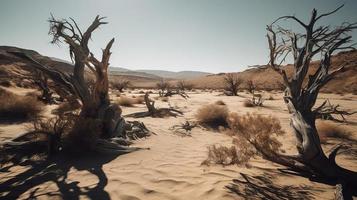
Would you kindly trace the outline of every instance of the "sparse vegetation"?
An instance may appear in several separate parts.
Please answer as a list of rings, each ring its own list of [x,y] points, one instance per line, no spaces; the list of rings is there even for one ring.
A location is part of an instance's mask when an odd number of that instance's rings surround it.
[[[239,78],[237,74],[231,73],[227,73],[224,78],[225,87],[226,93],[229,96],[237,96],[238,94],[239,87],[243,82],[243,80]]]
[[[119,79],[121,80],[113,80],[111,84],[112,87],[122,93],[125,90],[123,89],[127,89],[130,85],[131,84],[129,80]]]
[[[250,103],[245,103],[245,105],[252,104],[250,105],[257,106],[263,106],[263,99],[261,94],[257,94],[256,92],[257,88],[257,84],[253,81],[252,80],[248,80],[247,83],[247,88],[249,92],[252,96],[252,99],[248,101],[250,101]],[[252,107],[250,106],[245,106],[248,107]]]
[[[222,105],[223,106],[227,104],[223,101],[221,100],[220,100],[219,100],[214,103],[217,105]]]
[[[180,111],[171,107],[169,108],[157,108],[153,105],[155,105],[155,101],[151,100],[149,97],[149,93],[146,93],[144,97],[145,104],[148,110],[149,111],[143,112],[139,112],[126,115],[128,117],[140,118],[145,117],[150,117],[148,116],[155,117],[164,117],[171,116],[175,117],[179,115],[183,115],[184,114]],[[160,98],[162,98],[161,96]]]
[[[133,107],[136,102],[137,101],[133,98],[128,97],[124,96],[120,96],[120,97],[117,102],[119,104],[117,105],[128,107]]]
[[[243,102],[243,106],[246,107],[254,107],[255,106],[250,99],[245,99]]]
[[[20,96],[1,88],[0,89],[0,119],[3,120],[26,120],[36,118],[40,116],[42,111],[44,110],[44,105],[40,102],[38,101],[36,97],[30,96]]]
[[[238,154],[237,150],[235,146],[228,147],[212,145],[208,147],[208,155],[207,159],[202,162],[202,165],[218,164],[223,165],[229,165],[241,163],[243,161],[239,160],[243,157],[239,157]]]
[[[194,86],[193,84],[188,83],[184,80],[179,80],[181,81],[178,81],[176,86],[178,89],[183,91],[188,90],[192,90]]]
[[[242,165],[247,165],[248,161],[254,156],[259,155],[270,159],[278,154],[282,145],[277,139],[278,136],[285,134],[280,125],[280,121],[275,118],[270,116],[266,117],[258,114],[250,114],[250,113],[240,116],[236,113],[230,113],[227,119],[229,127],[226,132],[229,135],[233,137],[233,146],[229,147],[212,145],[208,149],[208,157],[202,164],[208,165],[213,164],[229,165],[233,164]]]
[[[164,96],[169,89],[170,91],[171,86],[169,82],[163,79],[161,79],[161,81],[156,84],[157,89],[159,89],[159,94],[160,96]]]
[[[217,129],[215,128],[223,127],[227,127],[227,119],[229,112],[227,106],[220,105],[214,104],[207,104],[209,105],[205,105],[198,109],[195,116],[198,122],[199,123],[204,126]]]

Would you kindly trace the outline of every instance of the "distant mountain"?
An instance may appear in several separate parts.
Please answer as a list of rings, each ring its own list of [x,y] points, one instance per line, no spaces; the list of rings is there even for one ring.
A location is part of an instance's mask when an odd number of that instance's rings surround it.
[[[189,79],[201,77],[206,76],[212,74],[210,73],[198,71],[183,71],[177,72],[161,70],[148,70],[142,69],[144,70],[137,70],[135,71],[142,72],[151,74],[165,78],[174,79]]]
[[[340,66],[345,63],[347,63],[345,71],[339,74],[325,86],[322,89],[323,92],[349,92],[357,94],[357,50],[353,50],[351,51],[341,52],[333,56],[331,61],[331,71],[338,68]],[[244,71],[240,72],[236,72],[239,78],[243,80],[242,88],[246,88],[248,86],[246,84],[248,80],[254,81],[260,88],[268,90],[274,89],[278,89],[280,87],[280,83],[282,83],[282,79],[280,75],[272,69],[266,66],[262,65],[256,65],[250,67]],[[221,73],[217,74],[193,79],[186,81],[193,84],[198,88],[224,88],[225,86],[224,81],[225,73]],[[312,61],[310,67],[308,74],[314,73],[317,69],[319,65],[319,61]],[[293,72],[293,66],[290,64],[285,66],[286,71],[288,76],[292,76]]]
[[[130,70],[125,68],[117,67],[109,67],[110,76],[111,75],[116,76],[114,75],[127,76],[133,76],[144,77],[146,78],[159,80],[163,78],[162,77],[152,74],[138,71]]]

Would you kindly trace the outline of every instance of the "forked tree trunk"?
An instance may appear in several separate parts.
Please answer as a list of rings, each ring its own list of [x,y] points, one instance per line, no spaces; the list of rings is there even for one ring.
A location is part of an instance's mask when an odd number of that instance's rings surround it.
[[[340,146],[333,150],[328,156],[323,152],[315,123],[316,116],[323,107],[326,102],[314,109],[315,105],[320,89],[333,79],[335,75],[343,71],[347,64],[342,65],[336,70],[330,71],[331,65],[331,58],[334,52],[347,49],[351,49],[353,45],[349,33],[353,30],[357,28],[355,24],[344,23],[340,26],[331,30],[329,26],[320,26],[316,28],[316,25],[319,20],[334,13],[339,10],[342,6],[330,12],[318,15],[314,8],[311,17],[308,23],[303,22],[294,16],[284,16],[279,18],[267,27],[268,34],[267,35],[270,52],[270,59],[269,63],[271,67],[282,76],[286,89],[284,97],[285,102],[291,115],[291,125],[297,139],[297,149],[299,153],[297,156],[290,156],[290,158],[306,166],[312,175],[334,181],[338,183],[353,186],[357,185],[357,173],[341,167],[336,164],[335,159]],[[301,34],[296,33],[288,29],[285,29],[276,24],[280,19],[287,19],[292,20],[302,26],[305,31]],[[289,78],[282,64],[288,55],[292,55],[294,62],[293,75]],[[311,75],[308,74],[311,61],[314,56],[321,54],[321,59],[317,70]],[[291,166],[289,161],[286,166]]]

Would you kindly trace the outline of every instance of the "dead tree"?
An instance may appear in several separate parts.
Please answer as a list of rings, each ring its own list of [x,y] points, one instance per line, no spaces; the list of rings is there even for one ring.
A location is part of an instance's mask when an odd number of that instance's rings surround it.
[[[102,56],[100,60],[96,58],[89,48],[88,43],[91,38],[92,33],[102,25],[108,23],[103,21],[104,18],[97,16],[89,27],[84,31],[81,30],[73,19],[67,20],[66,19],[58,20],[52,16],[49,20],[50,26],[49,34],[53,36],[52,43],[59,43],[63,42],[69,45],[69,53],[71,58],[74,63],[73,73],[69,74],[61,72],[53,68],[43,65],[34,59],[30,55],[25,52],[10,52],[31,62],[34,68],[41,71],[54,81],[55,83],[60,85],[64,88],[71,94],[77,97],[80,101],[82,106],[77,120],[73,127],[80,127],[83,120],[92,120],[96,122],[100,128],[98,143],[91,148],[98,151],[127,152],[124,148],[109,141],[106,142],[102,140],[103,138],[124,137],[127,124],[121,115],[121,110],[118,105],[110,103],[108,91],[109,90],[108,73],[109,61],[111,54],[110,50],[114,42],[114,38],[110,40],[102,52]],[[86,69],[93,74],[95,78],[93,86],[89,87],[88,83],[85,79]],[[85,140],[87,136],[85,131],[81,131],[78,138]]]
[[[192,90],[194,86],[193,84],[188,83],[184,80],[181,80],[177,82],[177,85],[176,85],[179,90],[183,91],[188,90]]]
[[[263,105],[263,101],[262,96],[261,94],[257,94],[257,92],[256,94],[257,86],[252,80],[248,80],[247,82],[247,86],[248,92],[252,94],[252,96],[251,103],[255,106],[261,106]]]
[[[243,80],[239,78],[237,74],[231,73],[227,73],[224,78],[225,89],[227,92],[226,94],[229,96],[238,96],[238,91],[239,87],[243,82]]]
[[[184,91],[177,88],[178,89],[169,89],[166,91],[167,92],[162,95],[165,97],[170,97],[174,95],[179,95],[185,99],[189,98],[189,95]]]
[[[179,115],[183,115],[184,114],[180,111],[173,108],[156,108],[155,105],[155,101],[154,101],[149,98],[149,94],[150,93],[146,92],[144,97],[146,108],[147,106],[148,111],[146,112],[140,112],[134,113],[127,115],[124,116],[127,117],[132,117],[136,118],[151,117],[160,117],[171,116],[175,117]]]
[[[357,111],[351,112],[347,112],[349,111],[339,109],[340,107],[340,105],[332,105],[328,99],[323,102],[323,103],[317,111],[316,114],[316,118],[317,118],[325,120],[331,120],[342,123],[345,122],[347,122],[345,116],[348,115],[352,115],[357,113]],[[341,116],[342,120],[335,117],[333,116],[336,115]]]
[[[270,52],[270,59],[269,63],[270,67],[280,74],[284,81],[286,88],[284,94],[284,100],[291,115],[291,125],[297,140],[297,145],[298,155],[294,156],[277,156],[272,159],[276,162],[301,172],[302,171],[316,177],[332,180],[345,186],[357,186],[357,173],[343,168],[338,165],[335,160],[339,147],[335,149],[328,156],[323,152],[315,124],[316,117],[323,106],[313,109],[320,89],[348,66],[347,62],[332,71],[331,66],[331,57],[335,52],[352,48],[351,31],[357,28],[356,23],[352,24],[346,22],[333,29],[329,26],[318,26],[317,23],[322,19],[338,11],[342,6],[338,8],[328,13],[318,14],[314,8],[310,20],[306,23],[302,21],[294,16],[284,16],[279,18],[267,27],[268,34],[267,35]],[[304,33],[297,33],[282,27],[276,24],[282,20],[290,20],[297,23],[302,29]],[[293,75],[289,78],[283,66],[282,65],[285,59],[289,54],[294,58]],[[317,69],[313,74],[308,75],[311,61],[314,56],[321,56],[321,60]],[[308,81],[304,84],[305,77]]]
[[[33,77],[32,79],[36,86],[40,89],[41,93],[41,97],[40,95],[39,99],[40,100],[47,104],[51,104],[55,103],[53,96],[52,97],[53,93],[50,88],[48,80],[48,77],[43,74],[43,72],[36,70],[35,71],[32,77]]]
[[[163,79],[161,79],[160,82],[159,81],[156,85],[159,90],[159,94],[160,96],[164,96],[169,89],[170,91],[171,86],[170,83]]]
[[[179,89],[181,88],[175,88],[177,89],[172,88],[172,87],[169,82],[168,82],[163,79],[158,83],[157,82],[157,87],[159,90],[159,96],[162,97],[170,97],[174,95],[179,95],[184,98],[186,99],[190,97],[184,92],[186,91]]]
[[[121,94],[122,93],[124,89],[128,88],[130,84],[130,81],[128,80],[120,80],[118,81],[113,81],[111,85],[112,85],[113,88],[118,90]]]

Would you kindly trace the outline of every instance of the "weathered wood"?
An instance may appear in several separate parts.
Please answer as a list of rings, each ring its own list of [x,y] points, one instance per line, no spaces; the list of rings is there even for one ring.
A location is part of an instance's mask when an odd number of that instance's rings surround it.
[[[150,100],[149,97],[149,93],[146,93],[144,97],[144,99],[146,106],[148,110],[147,112],[139,112],[126,115],[124,116],[127,117],[141,118],[146,117],[160,117],[171,116],[175,117],[179,115],[183,115],[184,114],[180,111],[173,108],[158,108],[160,109],[155,108],[154,103],[155,105],[155,101]]]
[[[317,176],[338,181],[343,180],[350,184],[357,184],[357,173],[339,167],[334,160],[336,153],[332,155],[333,159],[329,159],[322,150],[320,141],[315,124],[317,113],[312,110],[315,104],[320,89],[330,81],[337,74],[344,70],[345,64],[335,70],[330,72],[331,64],[331,56],[337,51],[352,48],[350,32],[357,28],[356,24],[343,23],[342,25],[334,29],[329,26],[320,26],[316,28],[316,23],[321,19],[334,13],[342,7],[331,12],[319,15],[315,9],[313,9],[311,17],[308,23],[305,23],[293,16],[284,16],[279,18],[267,27],[268,34],[267,35],[270,52],[270,57],[269,66],[282,76],[286,89],[284,95],[284,100],[291,115],[291,125],[297,140],[297,147],[299,160]],[[300,24],[305,33],[297,34],[276,24],[283,19],[291,20]],[[293,75],[289,78],[282,65],[288,55],[292,55],[294,62]],[[318,69],[311,75],[307,76],[312,58],[320,53],[321,59]],[[303,84],[306,77],[308,80],[307,84]]]

